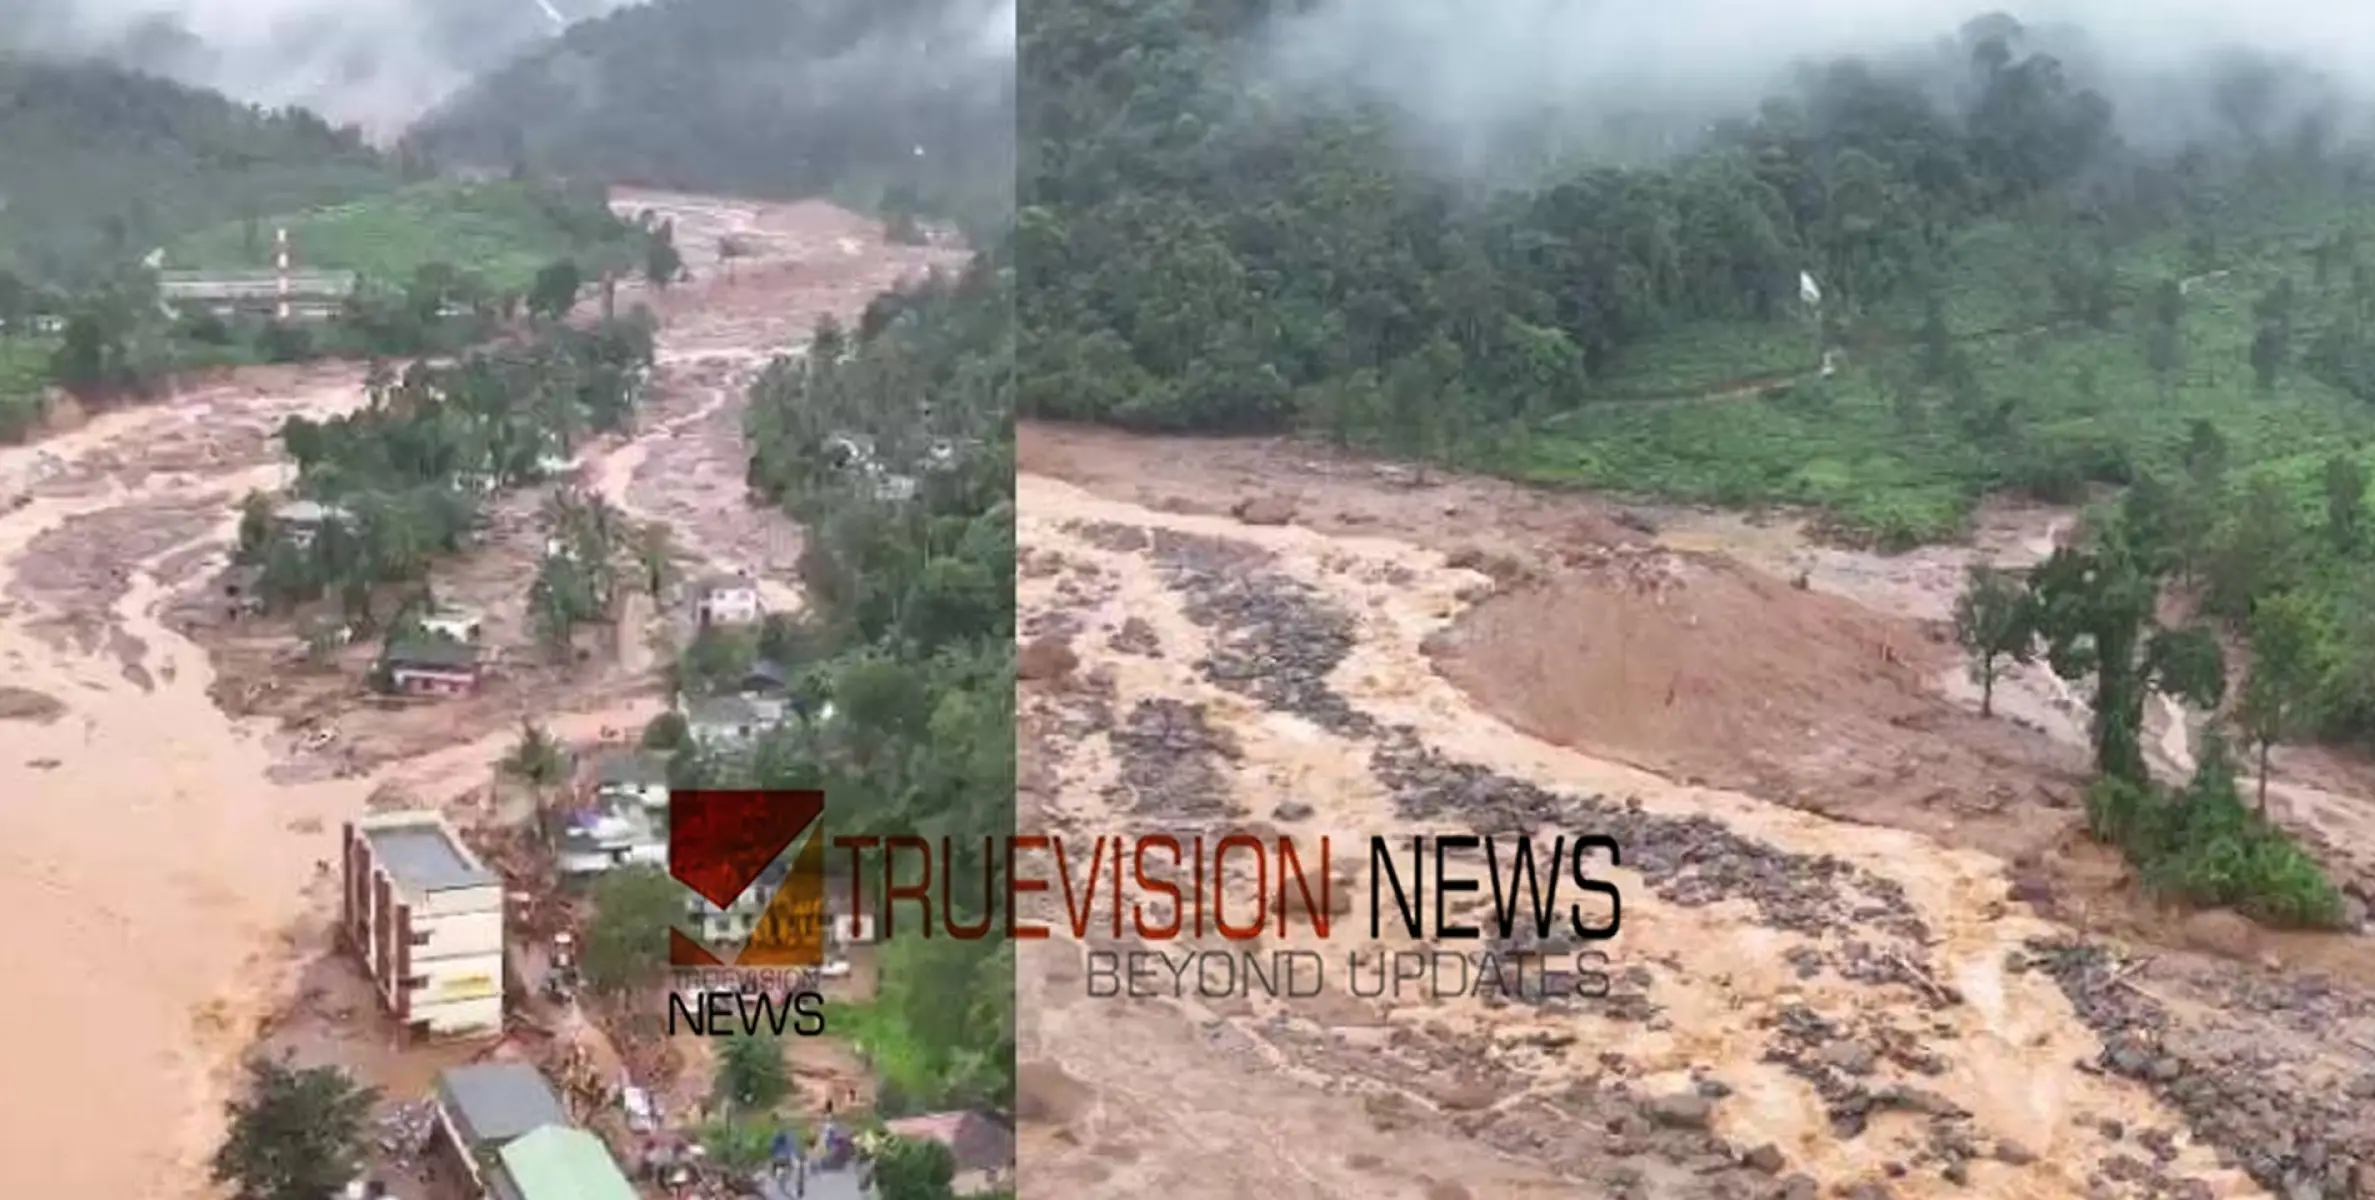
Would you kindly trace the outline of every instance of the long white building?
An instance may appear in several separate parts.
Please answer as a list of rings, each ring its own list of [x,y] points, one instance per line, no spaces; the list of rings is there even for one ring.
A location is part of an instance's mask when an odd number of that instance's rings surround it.
[[[349,948],[359,957],[386,1010],[417,1035],[443,1037],[500,1033],[504,1017],[504,891],[499,877],[477,860],[438,813],[415,811],[380,814],[347,823],[344,829],[342,930]]]

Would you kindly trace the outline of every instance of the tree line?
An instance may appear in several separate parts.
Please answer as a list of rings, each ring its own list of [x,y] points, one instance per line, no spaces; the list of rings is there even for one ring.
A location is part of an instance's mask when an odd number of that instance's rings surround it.
[[[334,596],[348,625],[360,632],[385,631],[392,640],[405,631],[377,607],[390,586],[402,590],[401,613],[426,605],[433,562],[475,544],[491,496],[550,478],[565,467],[585,438],[627,428],[642,395],[654,353],[654,324],[639,310],[582,328],[552,323],[526,343],[479,349],[445,365],[418,360],[399,373],[381,362],[366,378],[367,402],[356,412],[320,420],[292,416],[278,436],[298,475],[286,498],[253,493],[244,500],[234,561],[256,571],[255,595],[278,610]],[[607,563],[616,519],[595,499],[564,491],[550,507],[563,558],[573,549]],[[536,612],[555,640],[564,642],[570,626],[599,617],[572,591],[564,602],[548,597]],[[275,515],[284,499],[312,501],[328,515],[299,529]],[[597,592],[606,609],[610,591]]]
[[[2233,132],[2172,154],[2126,146],[2115,136],[2111,103],[2009,18],[1974,20],[1926,59],[1822,62],[1748,116],[1718,123],[1691,152],[1650,166],[1562,165],[1514,183],[1486,185],[1413,164],[1390,108],[1271,99],[1243,75],[1248,50],[1280,5],[1259,2],[1204,8],[1060,0],[1021,13],[1024,127],[1035,146],[1019,194],[1023,412],[1151,429],[1268,432],[1300,427],[1402,453],[1451,455],[1552,415],[1583,411],[1626,356],[1654,337],[1707,322],[1802,328],[1808,368],[1824,343],[1914,335],[1952,264],[1957,237],[1991,220],[2020,221],[2040,238],[2036,287],[2063,316],[2096,320],[2132,301],[2108,267],[2111,249],[2230,206],[2254,179],[2363,176],[2312,114],[2296,130],[2272,104],[2234,103]],[[2260,82],[2263,68],[2238,66],[2203,89]],[[1800,303],[1801,270],[1822,281],[1818,312]],[[1127,49],[1136,65],[1128,72],[1092,69]]]
[[[2338,646],[2316,598],[2271,568],[2301,548],[2280,496],[2254,485],[2238,503],[2248,525],[2206,523],[2195,496],[2148,476],[2096,520],[2086,543],[2059,547],[2041,564],[2024,572],[1974,567],[1954,612],[1957,639],[1971,657],[1983,715],[1992,715],[1996,682],[2008,666],[2042,659],[2064,680],[2091,683],[2090,726],[2097,776],[2087,804],[2092,832],[2127,852],[2152,890],[2193,903],[2228,907],[2280,924],[2326,926],[2343,919],[2342,897],[2321,867],[2266,816],[2272,747],[2343,717],[2349,698],[2365,690],[2345,655],[2375,628],[2362,619]],[[2167,717],[2185,721],[2188,709],[2221,718],[2195,748],[2191,781],[2173,790],[2153,780],[2144,746],[2148,701],[2157,695],[2178,702]],[[2366,470],[2338,457],[2326,536],[2343,539],[2365,507]],[[2237,635],[2250,653],[2239,690],[2232,682],[2220,633]],[[2256,780],[2251,804],[2244,799],[2230,743],[2239,742],[2252,756]],[[2191,620],[2164,622],[2172,593],[2193,602]],[[2252,541],[2251,527],[2280,539],[2264,547]],[[2209,457],[2196,458],[2201,471],[2216,471]],[[2206,439],[2199,456],[2216,454]]]

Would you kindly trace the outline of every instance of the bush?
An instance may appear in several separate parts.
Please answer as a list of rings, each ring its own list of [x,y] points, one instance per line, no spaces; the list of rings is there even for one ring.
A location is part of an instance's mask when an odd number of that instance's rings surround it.
[[[2310,927],[2337,927],[2342,921],[2342,898],[2321,867],[2281,830],[2256,815],[2240,797],[2222,745],[2208,747],[2194,777],[2183,790],[2174,791],[2107,778],[2096,783],[2088,795],[2088,818],[2095,837],[2121,847],[2152,894],[2206,907],[2228,907],[2272,925]]]

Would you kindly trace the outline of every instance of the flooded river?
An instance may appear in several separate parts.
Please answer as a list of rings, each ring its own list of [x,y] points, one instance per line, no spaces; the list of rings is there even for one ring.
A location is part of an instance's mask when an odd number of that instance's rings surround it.
[[[0,685],[56,701],[55,719],[0,721],[0,901],[14,916],[0,932],[0,958],[13,964],[0,1014],[0,1195],[172,1200],[201,1194],[238,1053],[296,973],[288,949],[322,892],[308,887],[336,860],[338,828],[384,783],[433,798],[478,784],[517,735],[513,727],[358,777],[287,786],[273,781],[278,731],[225,716],[210,699],[208,655],[161,620],[171,593],[219,564],[235,531],[238,497],[288,481],[271,434],[290,415],[326,416],[362,403],[360,367],[254,370],[0,454]],[[595,449],[588,468],[628,513],[680,522],[678,542],[718,566],[773,574],[771,594],[791,602],[781,577],[799,542],[780,515],[740,504],[739,402],[748,376],[767,353],[789,348],[823,311],[847,315],[884,288],[954,254],[882,246],[875,224],[821,205],[765,205],[639,193],[620,205],[680,215],[690,260],[710,268],[717,235],[749,242],[735,277],[654,297],[665,321],[658,413],[642,439]],[[555,734],[590,739],[603,727],[638,725],[657,711],[653,699],[547,719]],[[676,357],[691,352],[720,362],[717,370]]]

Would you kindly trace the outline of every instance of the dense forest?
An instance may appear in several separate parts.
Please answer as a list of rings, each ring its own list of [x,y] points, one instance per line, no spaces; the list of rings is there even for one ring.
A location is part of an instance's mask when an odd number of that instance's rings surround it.
[[[99,63],[0,58],[0,164],[8,164],[0,197],[0,264],[33,279],[74,279],[95,262],[134,258],[178,236],[218,224],[331,205],[394,189],[404,181],[400,164],[369,147],[355,130],[337,129],[305,110],[264,111],[211,92]]]
[[[1183,432],[1289,432],[1551,484],[1690,501],[1813,508],[1837,536],[1893,548],[1957,537],[1983,497],[2009,493],[2091,509],[2093,539],[2027,579],[1993,580],[1966,599],[1966,644],[2049,656],[2055,669],[2096,689],[2097,832],[2129,849],[2155,886],[2293,922],[2332,920],[2337,897],[2312,864],[2256,818],[2221,753],[2185,793],[2156,793],[2137,754],[2146,697],[2155,690],[2219,712],[2240,748],[2316,738],[2375,741],[2375,540],[2364,532],[2375,425],[2375,262],[2365,125],[2307,72],[2236,50],[2141,89],[2080,32],[2034,30],[1989,14],[1897,55],[1807,63],[1765,100],[1655,160],[1552,156],[1486,171],[1427,155],[1390,98],[1269,86],[1262,51],[1286,2],[1188,6],[1054,0],[1021,10],[1023,170],[1018,197],[1018,397],[1026,415]],[[2200,623],[2161,628],[2152,599],[2181,596]]]
[[[793,5],[774,0],[658,0],[577,25],[473,86],[418,124],[411,137],[434,158],[502,169],[524,164],[538,170],[697,190],[789,197],[831,193],[864,207],[959,218],[978,230],[992,227],[1010,201],[1015,154],[1012,56],[997,37],[998,5],[980,0],[843,0]]]

